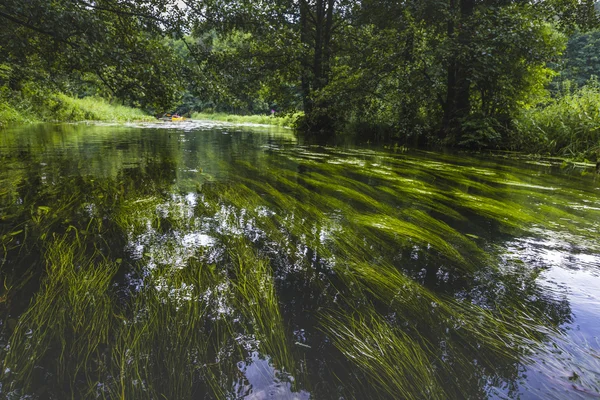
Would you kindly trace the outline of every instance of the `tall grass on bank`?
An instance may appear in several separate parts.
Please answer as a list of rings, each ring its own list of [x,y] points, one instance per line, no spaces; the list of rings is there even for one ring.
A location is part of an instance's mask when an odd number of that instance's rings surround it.
[[[75,98],[65,94],[25,88],[22,92],[13,92],[4,87],[0,89],[0,128],[12,125],[39,122],[75,122],[88,120],[121,122],[134,121],[149,121],[155,119],[151,116],[146,114],[142,110],[111,103],[104,99],[97,97]]]
[[[96,97],[76,98],[70,97],[61,93],[59,93],[48,100],[46,107],[39,111],[39,115],[46,121],[50,121],[71,122],[88,120],[107,121],[128,122],[126,121],[154,120],[154,118],[146,114],[141,110],[121,105],[113,104],[101,98]]]
[[[20,112],[11,105],[3,101],[0,97],[0,128],[10,125],[22,124],[32,122],[37,118],[31,116],[31,115]]]
[[[563,93],[549,103],[529,110],[523,110],[515,122],[517,129],[516,134],[509,139],[509,145],[515,149],[531,153],[558,155],[568,157],[584,158],[595,160],[600,158],[600,84],[597,79],[592,79],[583,87],[573,90],[566,83],[563,89]]]
[[[237,123],[247,123],[271,125],[286,127],[294,127],[297,119],[302,113],[297,113],[284,116],[260,115],[234,115],[222,113],[193,113],[191,118],[202,120],[210,120]]]

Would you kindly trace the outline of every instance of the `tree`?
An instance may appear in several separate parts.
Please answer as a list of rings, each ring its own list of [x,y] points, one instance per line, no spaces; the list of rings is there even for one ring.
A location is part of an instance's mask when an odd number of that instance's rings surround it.
[[[304,126],[309,130],[330,131],[334,122],[329,110],[333,102],[324,96],[324,91],[331,79],[331,64],[338,51],[341,30],[352,8],[352,3],[345,0],[303,0],[297,1],[283,0],[266,3],[243,2],[233,0],[216,2],[187,2],[191,10],[200,17],[195,20],[194,31],[196,38],[203,38],[209,32],[214,31],[231,46],[225,49],[219,48],[214,40],[207,44],[204,40],[198,40],[193,49],[198,63],[206,66],[220,76],[227,75],[225,80],[243,86],[241,92],[250,89],[255,92],[266,91],[284,110],[294,110],[300,107],[305,113]],[[245,76],[255,83],[253,88],[240,80]]]
[[[564,57],[559,79],[560,81],[569,80],[579,87],[584,86],[592,76],[600,77],[600,31],[597,30],[585,33],[576,33],[570,37],[567,46]]]
[[[452,54],[447,63],[448,74],[446,103],[444,109],[444,118],[441,129],[441,137],[449,143],[480,146],[490,144],[501,138],[502,130],[510,128],[510,121],[516,110],[536,102],[552,76],[552,71],[545,67],[549,61],[557,58],[564,47],[564,38],[548,24],[536,16],[536,7],[517,3],[497,4],[484,2],[473,7],[471,3],[460,9],[458,33],[449,29],[448,43]]]
[[[0,62],[13,67],[9,82],[12,90],[19,90],[23,82],[31,80],[66,90],[76,77],[85,77],[89,83],[89,73],[115,97],[123,101],[149,109],[168,108],[176,98],[178,89],[176,65],[173,54],[163,41],[163,36],[176,29],[179,18],[178,9],[165,0],[127,1],[102,0],[98,1],[74,0],[60,0],[49,2],[38,0],[27,1],[7,0],[0,5],[0,19],[3,23],[0,29],[1,53]]]

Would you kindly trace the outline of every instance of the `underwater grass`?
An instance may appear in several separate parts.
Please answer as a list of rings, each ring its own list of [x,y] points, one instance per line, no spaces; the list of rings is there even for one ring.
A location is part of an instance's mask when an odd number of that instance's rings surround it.
[[[235,293],[235,308],[240,311],[251,324],[250,331],[260,340],[260,351],[271,357],[276,368],[284,372],[293,373],[295,366],[286,336],[286,331],[280,311],[269,260],[258,256],[251,247],[249,243],[239,242],[229,242],[227,246],[229,255],[233,265],[234,278],[232,282]]]
[[[28,389],[34,381],[33,377],[34,369],[47,357],[55,358],[56,383],[71,385],[81,379],[94,381],[94,375],[97,371],[90,360],[100,352],[100,346],[109,343],[109,334],[113,313],[113,301],[110,291],[110,284],[118,268],[118,263],[107,260],[97,252],[88,253],[81,243],[69,234],[52,238],[45,253],[47,274],[41,287],[27,311],[20,317],[17,325],[10,339],[10,348],[3,363],[3,380],[10,382],[10,387]]]
[[[352,314],[347,311],[324,313],[321,318],[321,327],[331,338],[335,347],[350,361],[356,364],[381,391],[388,394],[391,398],[418,399],[422,398],[437,399],[445,398],[441,385],[437,380],[428,352],[418,343],[413,340],[401,330],[393,327],[380,316],[372,310],[368,311],[361,309]]]
[[[444,398],[466,398],[484,395],[475,393],[479,385],[471,378],[480,375],[502,382],[511,380],[512,365],[532,362],[533,351],[544,340],[558,334],[558,330],[541,315],[526,309],[524,305],[516,301],[489,309],[468,302],[437,295],[391,266],[357,262],[353,264],[340,263],[334,267],[343,283],[339,287],[339,303],[344,307],[324,311],[321,316],[322,327],[327,334],[339,337],[334,344],[346,357],[369,375],[377,375],[376,380],[386,390],[398,392],[405,389],[409,394],[407,398],[437,397]],[[401,366],[394,368],[394,363],[386,359],[386,351],[397,352],[396,357],[414,367],[421,365],[435,375],[428,381],[434,388],[426,395],[413,388],[407,389],[414,381]],[[465,374],[465,381],[454,379],[457,369]],[[377,312],[382,307],[391,311],[385,317]],[[415,357],[415,351],[406,349],[420,348],[421,355]],[[379,343],[382,337],[386,338],[386,346]]]
[[[144,287],[132,297],[130,308],[131,316],[123,315],[118,317],[123,321],[116,328],[114,345],[111,350],[111,375],[116,378],[108,388],[109,398],[149,397],[154,398],[191,398],[200,385],[209,351],[209,333],[206,329],[206,321],[211,305],[205,295],[208,289],[217,285],[223,280],[209,266],[192,261],[183,269],[172,270],[167,268],[153,271],[152,275],[146,278]]]
[[[135,298],[143,303],[133,305],[136,322],[124,338],[116,359],[133,359],[148,360],[140,364],[129,362],[119,376],[127,376],[118,386],[123,393],[152,393],[173,398],[188,397],[201,386],[208,387],[215,398],[227,398],[238,360],[243,360],[249,355],[243,348],[245,340],[258,343],[254,349],[269,357],[276,369],[288,374],[294,371],[295,365],[290,352],[275,290],[270,262],[256,253],[251,242],[231,234],[250,221],[249,216],[225,204],[221,196],[234,203],[252,193],[238,185],[232,192],[225,186],[212,193],[207,186],[194,205],[178,196],[161,199],[150,197],[124,203],[124,207],[119,210],[119,224],[128,231],[131,242],[141,238],[144,248],[140,274],[146,276],[144,288]],[[178,247],[186,232],[193,233],[207,228],[216,230],[209,233],[223,243],[219,245],[226,250],[218,267],[204,263],[202,252],[193,254],[179,252]],[[165,305],[172,303],[184,288],[186,292],[183,302],[194,304],[192,311],[177,312]],[[193,340],[175,327],[183,323],[197,333]],[[181,379],[172,381],[171,377],[161,375],[163,370],[175,370]],[[144,390],[130,383],[134,382],[163,382],[159,385],[147,384]],[[184,317],[190,313],[195,317],[179,321],[176,315]],[[189,275],[195,269],[202,277]],[[133,348],[124,349],[131,342],[137,343]],[[236,343],[241,333],[247,338]],[[180,257],[188,257],[183,266]],[[161,299],[154,288],[160,288]],[[165,323],[174,329],[160,327]],[[171,354],[161,355],[168,348]],[[214,362],[207,362],[212,357],[216,358]],[[252,197],[245,197],[251,204]]]
[[[351,226],[342,238],[339,232],[333,235],[341,237],[338,242],[347,241],[355,243],[361,243],[353,238],[368,238],[375,242],[382,242],[372,230],[383,233],[389,238],[404,245],[408,243],[425,247],[431,246],[449,259],[457,262],[461,265],[467,266],[466,258],[470,261],[486,256],[471,240],[452,228],[447,224],[419,210],[407,210],[401,211],[387,204],[375,200],[378,196],[378,187],[374,188],[355,180],[353,186],[361,190],[349,189],[346,183],[350,178],[340,178],[340,173],[318,174],[319,180],[300,176],[296,183],[289,179],[284,172],[276,174],[263,174],[251,166],[241,165],[260,175],[261,179],[243,179],[244,185],[226,193],[226,201],[232,200],[232,195],[236,200],[236,206],[243,207],[246,200],[252,205],[248,209],[257,208],[261,201],[275,212],[269,219],[275,220],[296,238],[309,237],[313,234],[314,227],[303,224],[291,224],[290,220],[285,220],[281,214],[288,218],[292,215],[298,214],[304,221],[329,221],[333,212],[342,215],[344,220],[343,226]],[[328,254],[329,250],[317,245],[321,253]],[[338,169],[337,165],[326,165],[327,169]],[[367,191],[371,196],[361,195],[361,191]],[[308,172],[308,176],[314,176],[314,172]],[[395,193],[397,197],[402,197],[402,193]],[[319,204],[320,208],[314,207],[313,204]],[[260,222],[269,224],[269,220]],[[266,231],[274,231],[266,227]]]
[[[438,342],[446,341],[458,344],[445,346],[455,367],[459,365],[466,371],[474,372],[476,368],[471,357],[477,357],[481,369],[484,365],[492,371],[495,363],[500,359],[509,364],[518,362],[523,348],[530,347],[540,339],[538,332],[547,322],[532,316],[518,306],[488,310],[472,304],[439,298],[392,267],[379,264],[375,266],[361,261],[367,255],[376,261],[379,256],[377,252],[364,247],[357,238],[367,239],[366,243],[376,242],[378,235],[370,235],[367,230],[360,229],[360,225],[366,222],[388,221],[390,217],[375,214],[371,216],[363,215],[346,202],[340,202],[344,207],[339,211],[352,222],[334,233],[332,240],[335,244],[333,252],[317,240],[313,242],[322,256],[335,257],[334,269],[346,280],[340,291],[349,297],[348,303],[356,302],[357,294],[347,289],[362,287],[374,298],[397,313],[397,317],[410,326],[412,321],[420,321],[399,336],[403,340],[407,338],[424,348],[439,349]],[[408,230],[405,222],[391,231],[396,235],[409,231],[407,236],[424,246],[439,247],[440,252],[461,265],[465,263],[457,249],[461,249],[465,254],[482,252],[473,241],[461,235],[444,223],[420,211],[404,211],[396,214],[407,221],[413,221]],[[253,184],[246,179],[246,184],[255,188],[257,192],[244,185],[242,190],[228,189],[222,199],[242,205],[244,196],[250,196],[252,204],[258,204],[260,198],[273,207],[281,201],[288,212],[298,212],[302,216],[306,204],[301,204],[285,189],[285,194],[277,192],[278,182],[265,176],[269,184]],[[313,224],[294,226],[293,219],[278,217],[277,213],[265,218],[271,221],[276,218],[278,229],[284,229],[292,236],[308,244],[318,233]],[[432,362],[437,365],[438,375],[452,376],[452,368],[444,362],[441,354],[431,351]],[[446,392],[464,394],[470,390],[457,384]],[[344,326],[338,315],[332,324],[324,328],[328,333],[334,327]],[[387,376],[380,371],[382,382],[394,381],[398,376]],[[311,193],[312,201],[319,201],[323,195],[318,191]],[[268,225],[259,218],[254,222],[265,228],[269,237]],[[491,261],[484,253],[473,258],[482,261]],[[372,322],[361,321],[359,325],[370,329]],[[436,242],[437,237],[450,240],[455,244],[449,245],[447,241]],[[366,330],[365,337],[376,336],[374,332]],[[429,334],[419,333],[423,328],[433,330]],[[284,181],[284,189],[296,184]],[[393,384],[399,387],[406,384],[400,380]],[[341,337],[351,336],[349,332],[338,333]],[[376,322],[376,328],[383,331],[383,326]],[[439,368],[448,370],[441,375]],[[351,354],[347,348],[344,353]],[[428,230],[434,234],[429,236]]]

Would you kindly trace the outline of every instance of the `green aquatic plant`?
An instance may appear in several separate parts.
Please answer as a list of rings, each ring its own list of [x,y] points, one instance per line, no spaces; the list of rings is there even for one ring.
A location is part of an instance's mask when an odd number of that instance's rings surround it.
[[[167,268],[152,271],[152,275],[145,279],[143,287],[133,295],[127,313],[118,316],[121,323],[115,326],[114,342],[110,350],[111,364],[107,367],[108,376],[114,377],[106,389],[109,398],[149,397],[190,398],[202,381],[211,343],[210,331],[207,330],[207,319],[211,311],[210,298],[206,297],[207,290],[214,289],[224,279],[207,265],[191,260],[185,268],[175,270]]]
[[[235,294],[235,308],[243,315],[250,325],[246,328],[259,339],[261,352],[271,357],[276,368],[291,374],[295,368],[295,363],[290,349],[285,327],[279,309],[278,298],[275,291],[274,281],[269,261],[257,255],[247,242],[233,242],[227,244],[229,256],[231,258],[234,276],[232,282]]]
[[[335,347],[351,362],[364,372],[371,382],[377,385],[380,391],[392,397],[398,397],[406,399],[428,398],[433,399],[444,398],[441,382],[436,379],[436,375],[430,359],[431,355],[422,345],[411,338],[400,329],[394,327],[373,310],[356,309],[351,315],[347,309],[343,312],[331,312],[324,313],[321,319],[321,327],[331,338]]]
[[[523,305],[517,302],[505,304],[494,309],[488,309],[468,302],[437,295],[391,266],[359,262],[352,264],[339,264],[335,268],[343,283],[338,287],[344,308],[333,312],[325,311],[322,319],[325,333],[339,336],[335,344],[351,362],[373,374],[376,368],[381,368],[378,379],[383,388],[391,393],[413,382],[400,367],[395,369],[390,361],[385,361],[385,350],[397,348],[398,353],[407,349],[398,343],[381,346],[372,336],[386,336],[393,342],[397,336],[425,352],[415,361],[409,360],[412,353],[398,358],[417,366],[426,354],[426,367],[435,373],[429,382],[433,385],[441,385],[434,391],[439,398],[482,396],[474,393],[478,387],[470,378],[479,375],[499,380],[510,379],[502,371],[502,366],[506,366],[509,375],[513,365],[531,362],[529,355],[524,349],[537,347],[546,338],[552,337],[559,332],[544,316],[526,309]],[[383,307],[394,313],[388,315],[388,321],[379,321],[374,324],[379,330],[387,329],[394,332],[376,335],[364,320],[365,315],[377,315],[374,310]],[[362,349],[369,344],[376,349],[382,347],[381,358],[373,357],[366,359],[361,353],[369,354],[375,351]],[[460,382],[451,380],[458,368],[470,379]],[[366,309],[353,310],[354,320],[340,320],[348,317],[357,304],[364,304]],[[407,389],[413,397],[424,397],[413,389]],[[372,300],[376,306],[370,306]]]
[[[101,347],[109,343],[110,329],[113,320],[114,304],[110,289],[111,282],[119,267],[119,262],[109,260],[93,249],[88,251],[78,238],[68,234],[50,239],[46,251],[46,275],[38,292],[26,312],[20,317],[17,325],[10,338],[10,346],[3,363],[3,380],[10,382],[13,388],[29,389],[35,381],[34,372],[36,367],[49,359],[54,359],[55,383],[59,385],[70,385],[73,390],[78,391],[74,386],[80,381],[95,381],[98,370],[94,360],[101,352]]]

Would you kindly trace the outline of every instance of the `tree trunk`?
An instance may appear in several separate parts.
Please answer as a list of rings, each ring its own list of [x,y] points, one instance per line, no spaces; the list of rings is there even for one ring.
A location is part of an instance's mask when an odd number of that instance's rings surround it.
[[[306,44],[312,40],[311,46],[313,50],[312,60],[304,59],[301,81],[305,119],[305,128],[308,133],[328,136],[333,130],[333,120],[330,114],[329,103],[326,99],[314,99],[315,95],[318,95],[320,90],[326,87],[330,79],[331,42],[333,27],[335,0],[317,0],[313,7],[314,13],[311,13],[311,7],[306,0],[300,0],[301,31],[301,43]]]
[[[309,67],[310,65],[308,55],[304,54],[303,53],[301,61],[301,93],[305,115],[308,115],[312,113],[313,106],[311,98],[310,75]],[[301,24],[300,40],[303,48],[302,51],[306,51],[304,45],[309,43],[310,32],[308,19],[309,10],[309,6],[306,0],[300,0],[300,26]]]
[[[472,16],[474,10],[475,4],[474,0],[460,0],[460,10],[458,22],[457,48],[449,61],[447,69],[447,92],[441,131],[439,136],[451,143],[456,143],[460,139],[462,132],[462,123],[469,114],[471,106],[470,101],[470,71],[469,66],[460,55],[460,52],[464,52],[469,40],[469,35],[467,31],[464,27],[465,22]],[[448,22],[447,29],[447,33],[449,40],[454,40],[455,30],[455,21],[451,18]],[[455,9],[455,0],[451,0],[450,5],[451,9]]]

